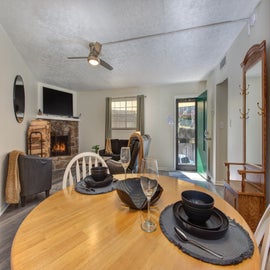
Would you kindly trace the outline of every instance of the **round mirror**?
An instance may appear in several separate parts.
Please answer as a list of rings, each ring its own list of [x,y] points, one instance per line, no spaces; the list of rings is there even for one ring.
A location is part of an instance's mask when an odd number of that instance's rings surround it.
[[[23,121],[25,109],[25,96],[24,85],[22,77],[19,75],[17,75],[14,82],[13,93],[13,99],[14,111],[16,119],[20,124]]]

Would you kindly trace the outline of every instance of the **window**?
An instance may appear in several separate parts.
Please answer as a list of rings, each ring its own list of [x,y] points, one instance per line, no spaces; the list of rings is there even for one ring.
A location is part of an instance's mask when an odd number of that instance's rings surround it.
[[[136,129],[137,121],[137,97],[126,97],[124,98],[113,98],[111,104],[111,108],[112,112],[111,113],[112,117],[111,122],[112,120],[112,129]]]

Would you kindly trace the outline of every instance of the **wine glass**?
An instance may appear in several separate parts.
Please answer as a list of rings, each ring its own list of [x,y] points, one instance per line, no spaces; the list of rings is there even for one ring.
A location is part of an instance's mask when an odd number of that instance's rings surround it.
[[[150,204],[152,196],[154,195],[157,189],[158,185],[158,175],[159,177],[157,160],[152,158],[147,158],[142,160],[142,163],[140,181],[142,189],[147,199],[147,219],[143,221],[142,225],[141,226],[143,230],[147,232],[151,232],[155,231],[157,226],[156,225],[151,219],[150,210]]]
[[[126,172],[127,168],[129,165],[131,157],[130,151],[130,147],[121,147],[120,158],[120,160],[124,169],[125,173],[125,180],[126,178]]]

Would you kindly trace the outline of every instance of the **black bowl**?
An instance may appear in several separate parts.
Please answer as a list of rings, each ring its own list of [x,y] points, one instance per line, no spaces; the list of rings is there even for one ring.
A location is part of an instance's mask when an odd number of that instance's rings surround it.
[[[183,205],[188,205],[194,208],[203,209],[212,209],[214,206],[214,201],[213,197],[206,193],[200,191],[192,190],[185,190],[187,191],[183,191],[181,194]]]
[[[91,174],[92,178],[96,181],[102,181],[106,178],[107,174],[107,169],[109,168],[105,167],[100,166],[96,167],[91,168]]]
[[[183,204],[183,209],[184,207],[185,212],[192,222],[196,223],[197,224],[202,224],[206,222],[209,219],[213,212],[214,208],[214,207],[206,209],[193,207],[187,204]]]
[[[117,182],[115,188],[119,197],[121,200],[123,202],[131,208],[134,209],[143,209],[147,208],[147,199],[141,187],[140,180],[140,178],[128,178],[128,179],[120,181]],[[163,191],[163,189],[159,184],[154,195],[152,196],[151,201],[151,205],[155,203],[160,197]]]
[[[107,174],[104,180],[102,181],[98,181],[94,180],[92,176],[90,175],[86,176],[83,180],[86,186],[86,188],[97,188],[107,186],[111,184],[113,180],[113,176],[111,174]]]

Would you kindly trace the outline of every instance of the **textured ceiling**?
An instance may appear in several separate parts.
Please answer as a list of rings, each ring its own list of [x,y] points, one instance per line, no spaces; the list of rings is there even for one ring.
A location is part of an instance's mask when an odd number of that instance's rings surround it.
[[[202,80],[219,63],[254,11],[260,0],[114,0],[0,0],[0,23],[38,80],[44,83],[80,91],[147,86]],[[76,60],[67,60],[71,56],[88,56],[89,51],[88,43],[98,41],[103,44],[100,57],[114,67],[112,72],[99,65],[95,67],[89,65],[86,59]]]

